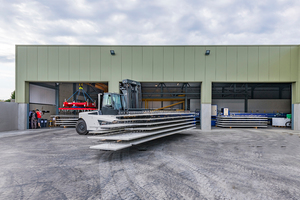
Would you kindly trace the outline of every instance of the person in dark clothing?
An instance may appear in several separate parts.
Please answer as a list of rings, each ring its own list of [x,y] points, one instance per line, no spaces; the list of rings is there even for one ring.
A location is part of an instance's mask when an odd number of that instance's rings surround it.
[[[32,111],[30,109],[29,114],[29,129],[32,129],[31,125],[31,121]]]
[[[31,127],[32,129],[36,129],[37,127],[37,116],[35,110],[33,110],[31,116]]]

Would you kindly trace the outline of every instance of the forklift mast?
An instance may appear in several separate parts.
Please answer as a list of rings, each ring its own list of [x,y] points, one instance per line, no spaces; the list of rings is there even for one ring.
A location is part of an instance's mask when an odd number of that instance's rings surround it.
[[[143,106],[141,106],[142,100],[141,86],[140,82],[135,81],[128,79],[124,79],[120,84],[120,90],[124,96],[127,103],[128,110],[129,109],[139,109]]]

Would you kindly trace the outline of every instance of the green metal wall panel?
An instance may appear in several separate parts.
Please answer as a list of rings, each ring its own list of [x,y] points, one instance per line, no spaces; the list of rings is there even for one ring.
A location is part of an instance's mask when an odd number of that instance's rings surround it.
[[[258,75],[258,80],[261,81],[268,81],[269,79],[269,47],[259,47],[258,51],[259,57],[258,68],[259,66]]]
[[[69,68],[70,66],[69,61],[70,63],[70,58],[69,47],[59,47],[59,70],[58,79],[61,81],[69,81],[70,76],[70,72]]]
[[[34,81],[38,80],[38,66],[37,57],[38,59],[37,51],[37,47],[33,46],[31,46],[27,48],[27,67],[28,65],[27,78],[29,80]]]
[[[259,56],[258,51],[259,53],[258,47],[248,47],[247,70],[247,80],[250,81],[255,82],[259,80]]]
[[[122,47],[122,62],[121,60],[122,66],[122,80],[125,79],[132,79],[132,47]]]
[[[15,80],[16,78],[15,86],[16,90],[15,94],[16,102],[23,103],[25,103],[25,82],[27,79],[27,47],[21,46],[16,48],[16,66],[15,73],[16,75]]]
[[[194,81],[195,79],[194,72],[195,74],[195,48],[193,47],[185,47],[185,51],[184,68],[184,76],[185,74],[184,80],[187,81]]]
[[[280,77],[280,81],[289,81],[291,78],[291,65],[290,67],[291,61],[291,51],[290,47],[280,47],[280,60],[279,65],[280,63],[279,71]]]
[[[89,81],[90,79],[90,48],[88,47],[80,47],[79,50],[80,54],[79,61],[79,80],[82,81]]]
[[[209,90],[212,82],[296,82],[295,87],[299,91],[298,84],[300,76],[299,63],[299,46],[293,45],[245,46],[94,46],[84,45],[80,46],[54,45],[18,45],[16,48],[16,94],[17,102],[22,102],[26,101],[26,90],[25,82],[36,81],[45,81],[54,82],[59,81],[80,82],[84,81],[101,82],[109,82],[110,91],[118,90],[119,81],[126,78],[139,81],[156,82],[202,82],[205,94],[203,94],[203,101],[209,103],[211,98]],[[205,49],[211,50],[210,55],[205,56]],[[116,55],[109,54],[111,49],[115,50]],[[295,98],[294,102],[299,101],[300,96]]]
[[[164,51],[163,47],[153,47],[153,81],[159,81],[163,80],[164,73],[164,69],[163,65],[164,61]]]
[[[164,70],[163,69],[164,73],[163,80],[168,81],[173,81],[174,67],[174,48],[172,47],[164,47],[164,58],[163,62]]]
[[[57,82],[58,78],[59,70],[58,71],[59,65],[58,59],[59,55],[58,57],[59,50],[58,52],[58,47],[49,47],[48,50],[48,80],[56,80]]]
[[[294,47],[291,47],[291,81],[296,81],[298,76],[298,48]]]
[[[227,61],[226,59],[227,65],[227,81],[236,81],[237,79],[237,47],[227,47]]]
[[[37,58],[38,62],[38,66],[37,64],[38,70],[37,69],[38,74],[37,77],[38,81],[46,81],[48,77],[47,78],[48,61],[48,48],[43,46],[44,47],[39,47],[37,48],[38,52],[37,54],[38,56]]]
[[[143,47],[143,73],[142,80],[145,81],[151,81],[153,78],[153,47]]]
[[[70,74],[69,81],[72,81],[77,82],[81,79],[79,79],[79,72],[80,64],[79,66],[80,51],[79,47],[71,46],[69,50],[70,52],[70,57],[69,74]]]
[[[121,65],[122,60],[122,56],[121,47],[113,47],[112,49],[117,53],[113,56],[111,56],[111,67],[112,71],[111,76],[111,80],[113,80],[117,82],[119,86],[119,81],[121,81],[122,77],[122,63]]]
[[[227,75],[227,68],[226,63],[227,65],[226,58],[227,54],[226,47],[218,47],[220,48],[216,48],[216,80],[221,81],[226,81]]]
[[[142,81],[143,73],[143,57],[142,47],[134,47],[132,50],[133,55],[132,56],[132,79],[138,81]]]
[[[279,47],[270,47],[269,54],[270,52],[270,58],[269,56],[270,61],[269,76],[269,81],[273,81],[275,82],[279,80],[279,66],[280,57],[279,59],[280,54],[279,51]]]
[[[176,81],[184,81],[184,47],[177,47],[175,48],[174,49],[174,71],[173,80]]]
[[[100,47],[90,47],[90,80],[92,81],[96,81],[101,80],[101,64],[100,59],[101,55],[100,51]]]
[[[111,77],[111,57],[110,52],[111,48],[109,47],[101,47],[101,54],[100,58],[101,68],[100,77],[101,75],[101,80],[105,81],[109,81]]]
[[[206,49],[210,50],[210,55],[205,56],[206,69],[205,74],[205,80],[207,81],[211,81],[215,80],[216,76],[215,77],[216,71],[216,65],[215,67],[216,59],[216,52],[214,47],[206,47]],[[202,54],[206,53],[204,52],[206,51],[202,52]]]
[[[248,71],[248,48],[246,47],[238,47],[237,50],[237,76],[236,80],[241,82],[245,82],[248,80],[247,73],[248,75],[247,69]]]
[[[205,63],[205,47],[195,47],[195,75],[194,80],[197,81],[203,81],[205,76],[206,68]]]

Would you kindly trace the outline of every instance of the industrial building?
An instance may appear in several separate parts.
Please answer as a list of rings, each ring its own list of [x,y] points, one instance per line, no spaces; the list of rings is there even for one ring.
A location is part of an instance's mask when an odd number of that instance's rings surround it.
[[[131,79],[141,83],[142,103],[142,108],[157,109],[164,107],[168,109],[181,110],[200,111],[201,119],[201,130],[211,130],[211,105],[217,105],[218,109],[227,108],[232,112],[243,113],[292,113],[292,122],[291,129],[300,130],[300,49],[300,45],[212,45],[208,46],[194,45],[173,46],[165,45],[156,46],[148,45],[141,46],[123,45],[110,46],[104,45],[16,45],[16,101],[19,105],[19,129],[28,129],[28,111],[37,108],[41,110],[49,111],[44,114],[44,118],[59,114],[64,101],[68,99],[75,100],[73,94],[77,91],[80,83],[84,90],[92,99],[96,99],[99,92],[120,92],[119,85],[123,79]]]

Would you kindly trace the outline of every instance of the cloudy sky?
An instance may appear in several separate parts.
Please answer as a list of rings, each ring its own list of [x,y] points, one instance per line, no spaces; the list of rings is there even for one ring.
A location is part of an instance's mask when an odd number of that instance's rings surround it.
[[[149,1],[131,0],[30,0],[0,0],[0,99],[8,99],[15,86],[15,44],[59,44],[128,45],[152,45],[157,44],[164,45],[180,44],[196,45],[235,44],[300,44],[300,1],[294,0],[212,0],[155,0]]]

